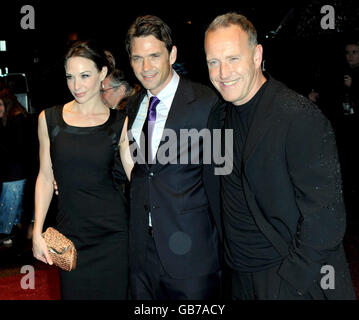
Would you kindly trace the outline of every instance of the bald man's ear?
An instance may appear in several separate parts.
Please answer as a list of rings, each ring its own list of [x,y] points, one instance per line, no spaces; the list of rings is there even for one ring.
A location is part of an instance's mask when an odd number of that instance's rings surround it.
[[[254,63],[257,68],[260,67],[261,67],[263,56],[263,49],[262,45],[258,44],[254,49],[253,60],[254,58]]]

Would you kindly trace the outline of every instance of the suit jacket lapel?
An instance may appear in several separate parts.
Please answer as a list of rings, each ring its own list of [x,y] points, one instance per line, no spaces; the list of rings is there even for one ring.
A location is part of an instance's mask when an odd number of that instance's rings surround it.
[[[195,99],[194,93],[192,88],[185,79],[181,78],[180,79],[170,110],[166,121],[165,128],[169,128],[175,130],[184,127],[183,119],[187,119],[186,113],[190,112],[190,108],[186,106]]]
[[[128,131],[131,130],[136,117],[143,99],[146,94],[146,90],[142,88],[142,90],[132,97],[130,99],[127,103],[127,110],[126,108],[128,119]],[[135,155],[142,158],[143,163],[145,162],[143,154],[140,149],[139,144],[136,140],[133,139],[133,137],[132,137],[133,141],[129,143],[131,144],[130,145],[134,143],[136,147],[136,150]]]
[[[195,100],[195,95],[192,88],[189,83],[186,79],[181,77],[170,109],[167,117],[164,129],[170,129],[174,130],[179,135],[179,129],[186,127],[186,119],[189,119],[191,110],[190,106],[188,106],[189,103]],[[164,141],[165,135],[164,137],[165,131],[163,134],[157,151],[166,141]],[[157,167],[161,165],[157,160],[153,167]]]
[[[128,130],[132,128],[133,123],[136,117],[140,107],[141,103],[143,99],[146,94],[146,90],[142,89],[138,94],[136,94],[132,100],[128,102],[127,109],[127,113],[129,121],[128,124]]]
[[[227,102],[222,101],[224,100],[219,100],[216,105],[212,108],[209,118],[208,124],[208,128],[213,130],[214,129],[223,129],[225,124]]]
[[[269,78],[267,87],[264,92],[260,100],[259,104],[255,113],[253,119],[248,135],[244,150],[244,157],[243,159],[245,164],[251,156],[255,150],[258,144],[272,125],[271,117],[273,116],[273,108],[274,106],[273,101],[276,93],[278,89],[278,82],[271,78]]]

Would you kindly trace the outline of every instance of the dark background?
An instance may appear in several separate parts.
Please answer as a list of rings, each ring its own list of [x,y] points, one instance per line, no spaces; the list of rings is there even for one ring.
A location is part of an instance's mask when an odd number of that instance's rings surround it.
[[[251,20],[257,29],[259,40],[264,46],[265,69],[272,75],[300,93],[306,94],[312,86],[313,79],[318,73],[318,69],[327,71],[334,81],[342,81],[340,74],[344,64],[344,40],[359,30],[359,1],[289,1],[285,3],[270,1],[265,3],[256,0],[248,1],[216,1],[208,2],[186,1],[150,1],[146,3],[135,1],[63,1],[59,2],[47,1],[9,1],[2,1],[0,9],[0,40],[7,40],[7,53],[0,52],[0,68],[8,67],[10,72],[24,72],[28,76],[33,108],[38,111],[56,104],[66,102],[72,99],[66,86],[62,58],[67,46],[69,34],[75,32],[80,39],[94,38],[102,42],[103,46],[112,51],[116,59],[116,66],[125,71],[129,79],[135,82],[124,47],[124,40],[127,29],[138,15],[151,14],[159,16],[172,28],[175,42],[178,48],[178,62],[185,62],[188,72],[188,78],[210,85],[208,77],[203,46],[204,32],[207,26],[217,15],[232,11],[244,14]],[[323,30],[319,24],[323,16],[320,12],[321,7],[326,4],[332,5],[335,10],[336,23],[335,30]],[[32,5],[35,10],[35,30],[23,30],[20,23],[23,16],[20,12],[23,5]],[[277,33],[272,32],[282,25]]]

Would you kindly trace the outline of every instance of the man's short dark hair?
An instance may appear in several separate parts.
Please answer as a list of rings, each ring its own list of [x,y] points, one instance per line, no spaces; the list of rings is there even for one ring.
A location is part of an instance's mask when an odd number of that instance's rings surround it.
[[[171,30],[168,25],[159,18],[155,16],[149,15],[141,16],[136,19],[131,25],[127,33],[125,43],[127,52],[130,57],[131,55],[131,45],[133,38],[138,37],[144,37],[152,35],[153,36],[164,43],[169,53],[171,52],[173,45],[172,39]]]

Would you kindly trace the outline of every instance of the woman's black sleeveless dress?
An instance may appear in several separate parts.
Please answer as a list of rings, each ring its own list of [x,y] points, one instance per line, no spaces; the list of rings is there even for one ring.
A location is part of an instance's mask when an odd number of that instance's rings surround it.
[[[77,127],[69,125],[64,121],[62,114],[63,106],[57,106],[44,110],[50,139],[50,150],[54,176],[57,182],[59,191],[58,200],[58,212],[56,217],[57,229],[74,242],[77,250],[77,268],[69,272],[60,270],[61,291],[62,299],[126,299],[128,284],[128,210],[127,203],[122,191],[116,190],[113,185],[112,171],[114,158],[125,117],[120,111],[110,110],[110,116],[104,124],[92,127]]]

